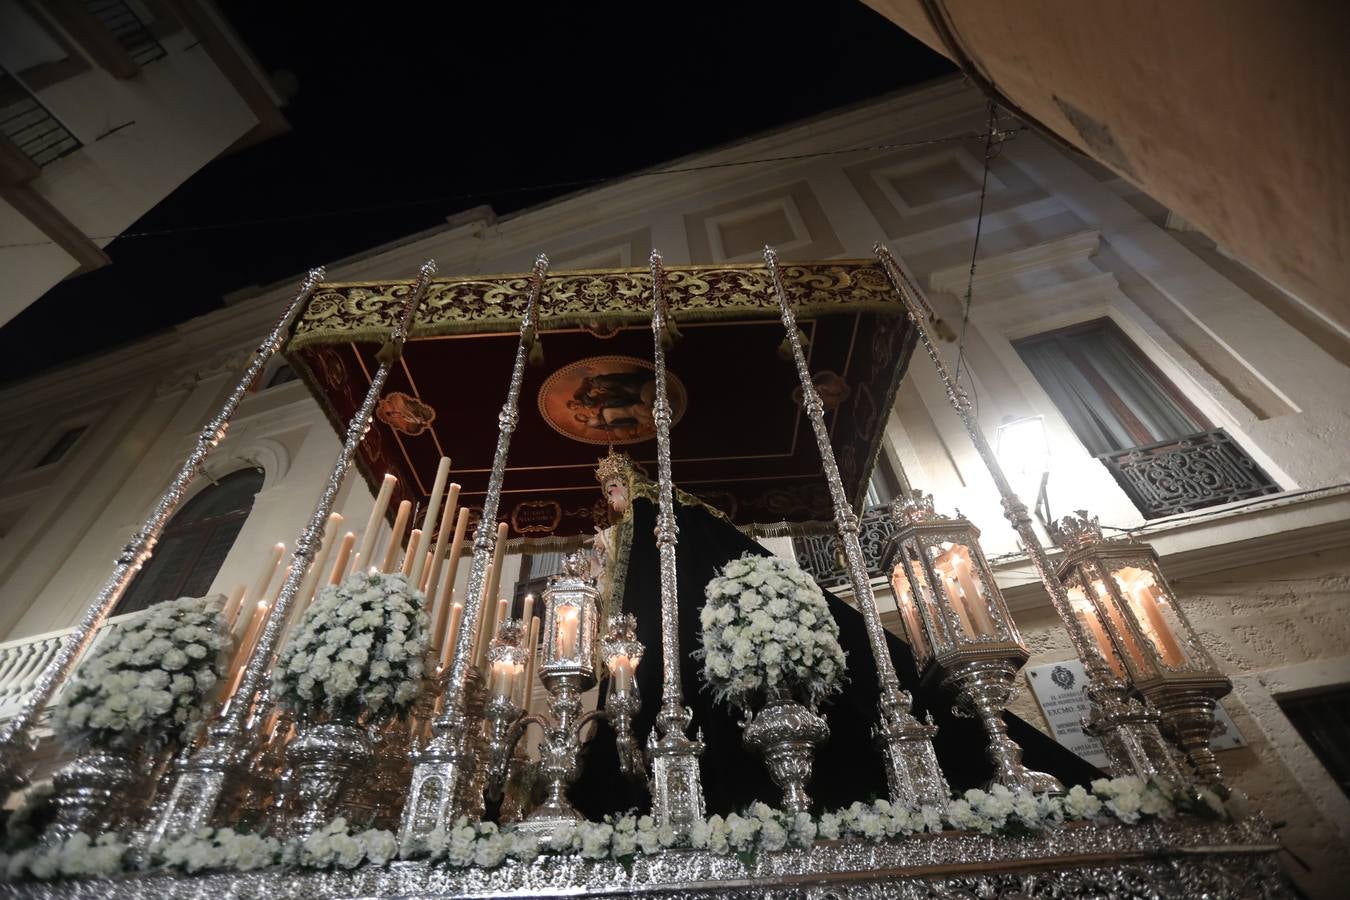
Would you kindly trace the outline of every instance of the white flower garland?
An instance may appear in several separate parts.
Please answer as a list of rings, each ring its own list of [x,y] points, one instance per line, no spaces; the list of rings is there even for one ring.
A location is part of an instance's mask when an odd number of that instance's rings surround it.
[[[322,711],[334,715],[354,716],[365,710],[373,714],[406,708],[418,693],[423,673],[423,657],[427,640],[426,620],[421,593],[410,589],[403,574],[357,572],[338,585],[325,587],[303,614],[272,669],[272,691],[278,702],[294,712],[315,715]]]
[[[1206,788],[1179,789],[1133,777],[1094,780],[1090,790],[1077,785],[1061,796],[1015,792],[1001,785],[967,792],[944,807],[911,808],[880,800],[820,815],[786,813],[757,802],[740,814],[716,815],[694,825],[690,841],[693,848],[721,855],[734,855],[750,866],[758,854],[790,848],[808,848],[817,840],[857,839],[876,842],[950,829],[988,834],[1017,835],[1045,831],[1073,822],[1136,824],[1145,820],[1166,819],[1183,812],[1219,820],[1230,817],[1222,801]],[[655,854],[677,845],[673,830],[658,828],[651,816],[628,815],[561,827],[543,838],[523,830],[460,818],[452,827],[431,832],[413,855],[458,868],[491,869],[511,861],[528,864],[542,855],[574,855],[591,860],[612,859],[629,869],[639,856]],[[375,829],[353,832],[341,817],[305,838],[282,843],[275,838],[207,828],[169,843],[156,856],[151,867],[191,873],[222,870],[249,871],[276,865],[308,869],[351,869],[363,864],[385,865],[398,857],[395,834]],[[125,870],[127,848],[116,835],[106,834],[94,839],[79,833],[60,845],[28,849],[0,859],[8,879],[106,876]]]
[[[226,664],[222,652],[232,643],[220,617],[225,597],[185,598],[152,606],[143,615],[112,631],[75,673],[52,715],[52,729],[68,744],[126,746],[144,738],[165,742],[173,740],[202,715],[208,693],[217,685]]]
[[[753,698],[773,688],[786,688],[813,707],[827,696],[841,689],[847,660],[838,640],[839,630],[821,590],[814,580],[794,563],[779,558],[747,554],[726,564],[705,588],[706,603],[701,612],[703,677],[716,698],[743,709],[749,707]]]

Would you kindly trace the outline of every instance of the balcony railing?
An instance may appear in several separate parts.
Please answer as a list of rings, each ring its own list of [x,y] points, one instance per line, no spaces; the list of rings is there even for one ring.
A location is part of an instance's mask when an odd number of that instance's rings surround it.
[[[1146,519],[1154,519],[1279,492],[1280,488],[1222,428],[1106,455],[1099,457]]]
[[[18,711],[42,672],[56,655],[65,639],[74,629],[70,628],[6,642],[0,644],[0,721],[8,720]],[[109,633],[144,614],[144,610],[106,620],[96,638],[93,646],[97,646]]]
[[[26,87],[4,69],[0,67],[0,134],[36,165],[42,167],[81,148],[81,142],[29,92]]]
[[[798,564],[822,586],[827,588],[847,584],[848,578],[838,537],[833,533],[823,535],[793,538],[793,544]],[[860,540],[870,576],[874,578],[884,576],[883,555],[885,546],[895,527],[885,504],[867,509],[860,518]]]
[[[141,66],[167,56],[166,51],[151,31],[124,0],[84,0],[84,6],[87,12],[115,37],[130,58]]]

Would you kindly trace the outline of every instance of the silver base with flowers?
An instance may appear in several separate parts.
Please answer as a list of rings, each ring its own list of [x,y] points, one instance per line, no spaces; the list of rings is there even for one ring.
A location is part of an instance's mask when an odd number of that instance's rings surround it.
[[[783,807],[791,813],[806,812],[811,802],[805,787],[811,776],[814,748],[829,738],[829,727],[814,707],[841,688],[846,659],[838,640],[838,629],[819,585],[794,563],[779,558],[747,554],[726,564],[705,590],[707,601],[701,613],[703,677],[716,698],[748,712],[750,697],[767,697],[762,710],[748,722],[743,733],[747,746],[763,754],[774,782],[783,790]]]

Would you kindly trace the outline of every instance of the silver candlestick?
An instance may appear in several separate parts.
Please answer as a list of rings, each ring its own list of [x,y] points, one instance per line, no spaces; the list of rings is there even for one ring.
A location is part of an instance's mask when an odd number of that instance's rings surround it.
[[[914,278],[882,243],[875,244],[874,249],[945,388],[949,402],[956,411],[1001,496],[1004,513],[1025,548],[1055,610],[1065,626],[1077,654],[1084,662],[1089,681],[1087,692],[1092,704],[1086,726],[1102,742],[1115,773],[1180,782],[1180,771],[1157,727],[1158,713],[1128,696],[1127,686],[1116,677],[1075,614],[1064,584],[1056,573],[1032,525],[1027,508],[1013,490],[973,414],[967,393],[953,380],[939,352],[923,310],[931,308]]]
[[[668,399],[664,341],[666,337],[668,309],[664,286],[665,274],[661,254],[654,250],[650,258],[653,287],[653,319],[655,386],[654,418],[656,427],[658,482],[658,505],[655,535],[659,557],[662,652],[662,702],[648,743],[651,771],[652,814],[659,828],[669,826],[681,841],[687,840],[694,823],[703,820],[705,809],[699,766],[703,745],[700,731],[696,740],[685,735],[692,717],[682,698],[678,628],[678,593],[676,559],[678,528],[674,511],[670,448],[671,409]]]
[[[938,764],[931,740],[937,728],[919,721],[911,712],[911,696],[901,688],[891,659],[859,537],[859,521],[846,496],[824,418],[822,402],[814,386],[799,337],[797,322],[785,290],[775,251],[765,247],[765,260],[774,288],[803,393],[803,406],[812,424],[832,501],[836,527],[844,552],[846,567],[857,604],[862,614],[881,685],[880,718],[877,734],[883,745],[891,801],[907,805],[944,805],[951,793]]]
[[[241,786],[230,775],[241,770],[252,750],[246,722],[254,698],[263,686],[292,605],[321,543],[327,521],[357,448],[371,424],[373,413],[391,369],[400,356],[416,309],[425,295],[435,270],[434,261],[422,265],[417,281],[406,294],[389,342],[379,352],[380,361],[361,406],[350,420],[341,449],[306,526],[296,542],[289,572],[269,612],[255,647],[246,664],[234,699],[208,731],[208,740],[179,773],[165,808],[151,835],[154,842],[185,834],[207,825],[218,816],[228,796]]]
[[[35,681],[21,707],[0,732],[0,803],[27,780],[27,756],[33,744],[30,732],[43,708],[68,677],[133,579],[152,555],[165,526],[176,511],[209,454],[223,440],[235,411],[280,345],[291,324],[324,276],[323,267],[311,268],[288,307],[253,354],[250,363],[220,409],[202,429],[195,444],[142,527],[120,553],[112,570],[78,625]]]
[[[549,715],[525,715],[513,699],[527,656],[520,646],[521,622],[503,622],[489,652],[491,684],[484,712],[488,733],[488,792],[497,792],[526,761],[514,753],[520,739],[531,724],[543,729],[539,761],[533,769],[545,786],[545,798],[538,807],[523,810],[517,826],[543,834],[582,818],[567,798],[567,790],[580,774],[581,733],[596,718],[609,717],[619,735],[620,767],[628,772],[633,764],[623,759],[639,756],[631,734],[631,715],[636,712],[636,698],[628,685],[643,648],[632,637],[633,617],[623,617],[605,635],[600,654],[625,683],[611,696],[615,708],[583,712],[581,697],[597,681],[595,668],[598,591],[584,558],[574,553],[565,558],[563,573],[552,577],[544,593],[543,652],[540,677],[549,693]]]
[[[530,278],[530,287],[505,402],[498,417],[499,433],[482,511],[475,533],[472,560],[465,593],[466,601],[452,664],[447,671],[442,712],[432,723],[432,737],[424,747],[414,751],[414,770],[398,839],[403,852],[414,852],[433,829],[446,828],[461,815],[481,815],[482,752],[481,685],[470,652],[480,616],[492,614],[484,596],[486,570],[494,549],[498,509],[511,438],[519,419],[518,404],[528,356],[538,339],[539,303],[548,266],[547,256],[539,254]]]
[[[624,613],[613,618],[606,633],[601,640],[601,659],[611,675],[605,703],[605,713],[615,732],[621,772],[631,778],[645,778],[647,774],[642,755],[632,728],[633,720],[642,707],[635,677],[637,668],[644,653],[644,647],[636,638],[636,619],[632,613]]]

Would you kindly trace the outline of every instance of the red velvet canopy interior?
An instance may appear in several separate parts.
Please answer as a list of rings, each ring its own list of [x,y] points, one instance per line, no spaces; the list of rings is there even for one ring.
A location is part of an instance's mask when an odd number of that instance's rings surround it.
[[[677,269],[669,299],[683,337],[667,353],[675,420],[671,435],[674,482],[730,515],[737,524],[810,523],[831,518],[829,498],[809,420],[800,407],[796,370],[779,352],[785,334],[761,267],[689,269],[700,277],[681,280]],[[590,274],[595,283],[622,278],[637,285],[630,296],[581,314],[564,308],[575,293],[561,284],[587,280],[586,272],[549,276],[541,303],[543,364],[526,370],[503,488],[499,517],[510,523],[512,538],[554,542],[589,534],[609,520],[592,471],[611,440],[655,475],[655,445],[650,424],[652,336],[639,285],[645,269]],[[372,486],[388,471],[400,478],[394,501],[410,498],[423,512],[439,457],[452,457],[452,480],[462,484],[461,505],[481,509],[518,336],[519,294],[501,302],[502,309],[467,318],[462,311],[476,307],[453,282],[447,288],[433,292],[385,386],[377,416],[358,453],[357,467]],[[871,263],[825,263],[829,279],[805,265],[788,268],[788,295],[801,305],[799,323],[809,340],[808,361],[827,408],[827,424],[848,495],[860,504],[898,382],[913,345],[912,330]],[[341,435],[370,384],[379,345],[370,310],[392,307],[396,288],[386,285],[324,285],[299,324],[286,353]],[[739,277],[726,302],[712,303],[727,272]],[[520,285],[519,275],[473,281],[475,285]]]

